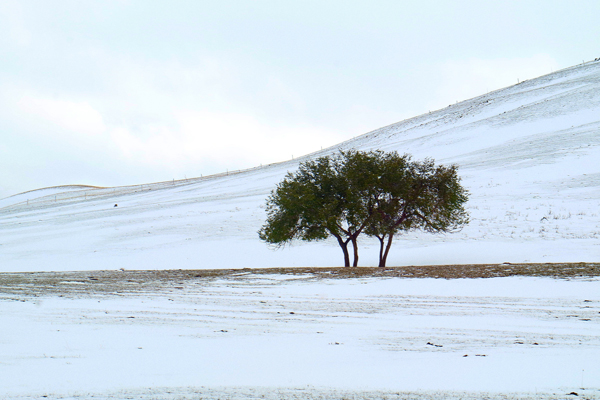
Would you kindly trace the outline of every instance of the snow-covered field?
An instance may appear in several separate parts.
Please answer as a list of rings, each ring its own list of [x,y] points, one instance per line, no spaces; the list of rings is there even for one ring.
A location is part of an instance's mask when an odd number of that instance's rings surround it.
[[[6,274],[1,282],[4,294],[1,299],[0,384],[5,398],[134,398],[149,399],[312,398],[316,399],[409,398],[565,398],[573,391],[586,398],[600,398],[600,282],[597,278],[565,279],[514,277],[482,279],[415,279],[393,278],[319,279],[306,275],[253,274],[243,271],[226,277],[157,280],[123,279],[123,285],[109,292],[100,289],[106,274],[68,276],[48,293],[30,285],[10,283],[14,276]]]
[[[409,279],[405,278],[309,279],[241,272],[239,279],[196,279],[157,285],[124,280],[120,290],[96,290],[93,279],[72,279],[56,284],[55,290],[40,290],[41,281],[16,285],[10,272],[31,271],[104,271],[197,269],[341,265],[341,252],[334,242],[302,244],[274,252],[258,240],[257,233],[265,218],[264,202],[273,187],[304,158],[243,171],[178,181],[109,188],[74,186],[38,189],[0,200],[0,398],[134,398],[147,399],[312,398],[316,399],[409,398],[576,398],[600,398],[600,282],[597,277],[560,279],[536,277],[513,277],[478,279]],[[468,206],[472,222],[459,233],[443,236],[412,233],[395,241],[387,265],[476,264],[511,262],[598,262],[600,249],[600,62],[570,68],[385,127],[307,157],[313,157],[349,148],[394,150],[457,165],[471,196]],[[377,265],[377,244],[361,238],[360,265]]]
[[[563,70],[469,100],[377,130],[310,156],[317,156],[348,148],[394,150],[411,153],[418,159],[432,157],[442,163],[456,163],[471,194],[468,206],[473,221],[461,233],[443,236],[413,233],[397,240],[388,260],[389,265],[461,264],[495,262],[563,262],[596,261],[600,253],[600,61]],[[256,232],[265,220],[264,205],[267,195],[289,170],[294,170],[303,158],[241,172],[179,181],[111,188],[76,188],[33,191],[0,200],[0,271],[198,268],[309,266],[333,266],[342,264],[341,252],[333,242],[305,244],[274,252],[258,239]],[[375,243],[362,238],[360,265],[377,265],[377,248]]]

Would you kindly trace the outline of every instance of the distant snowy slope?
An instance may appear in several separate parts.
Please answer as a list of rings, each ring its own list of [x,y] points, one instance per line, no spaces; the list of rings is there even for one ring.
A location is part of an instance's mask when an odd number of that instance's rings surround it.
[[[57,195],[65,196],[66,194],[74,191],[94,189],[97,187],[82,185],[66,185],[64,186],[60,186],[37,189],[18,194],[1,199],[0,200],[0,208],[21,204],[28,205],[30,200],[40,200],[44,198],[52,199],[56,200]]]
[[[472,195],[468,205],[473,222],[459,233],[446,236],[412,233],[397,240],[388,260],[389,265],[505,262],[597,261],[600,257],[600,63],[594,62],[562,70],[382,128],[303,158],[240,172],[187,180],[116,188],[85,188],[24,193],[14,200],[0,199],[0,271],[105,269],[224,268],[320,265],[341,265],[341,253],[334,242],[302,244],[274,252],[258,240],[256,232],[264,222],[264,202],[269,193],[288,171],[293,171],[301,161],[343,149],[379,149],[410,153],[417,159],[431,157],[440,163],[460,165],[459,172]],[[361,265],[377,265],[375,244],[365,238],[361,242]]]

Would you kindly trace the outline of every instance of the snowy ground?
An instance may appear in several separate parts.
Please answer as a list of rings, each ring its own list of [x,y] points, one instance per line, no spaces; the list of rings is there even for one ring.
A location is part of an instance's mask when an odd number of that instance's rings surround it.
[[[444,236],[413,233],[397,239],[388,259],[388,265],[465,264],[495,262],[595,262],[600,256],[600,74],[600,62],[594,62],[559,71],[379,129],[307,157],[329,154],[340,149],[380,149],[411,153],[418,159],[432,157],[444,164],[456,163],[471,196],[468,206],[472,222],[460,233]],[[179,181],[110,188],[74,187],[52,188],[28,192],[0,200],[0,271],[199,268],[310,266],[334,266],[342,264],[341,252],[333,242],[305,244],[274,252],[258,239],[257,232],[265,220],[264,203],[269,193],[288,171],[293,171],[304,158],[245,171]],[[377,265],[377,243],[359,237],[361,248],[360,265]]]
[[[567,398],[572,391],[586,398],[600,398],[600,279],[594,277],[565,279],[522,277],[475,279],[414,279],[377,277],[346,279],[328,279],[302,275],[256,274],[241,270],[233,275],[159,280],[122,279],[120,286],[101,289],[108,272],[60,276],[63,282],[46,286],[41,276],[36,286],[6,274],[1,275],[0,319],[3,330],[0,340],[0,386],[5,398],[136,398],[147,399],[312,398],[316,399],[409,398]]]
[[[405,278],[307,279],[278,275],[241,273],[242,279],[195,279],[157,285],[125,279],[117,289],[98,290],[102,278],[68,279],[44,287],[43,282],[15,283],[15,274],[0,275],[0,398],[134,398],[147,399],[312,398],[316,399],[411,398],[576,398],[600,398],[600,280],[596,278],[505,277],[480,279],[409,279]],[[89,271],[144,270],[340,266],[342,253],[334,242],[304,244],[272,252],[256,235],[263,222],[265,199],[278,182],[302,160],[342,149],[378,149],[412,153],[417,159],[432,157],[443,164],[456,163],[472,196],[468,204],[472,222],[459,233],[443,236],[412,233],[395,241],[388,265],[580,262],[598,262],[600,250],[600,63],[589,63],[528,81],[385,127],[303,158],[244,171],[186,180],[110,188],[67,186],[35,190],[0,200],[0,272],[37,271]],[[360,238],[360,265],[377,265],[377,243]]]

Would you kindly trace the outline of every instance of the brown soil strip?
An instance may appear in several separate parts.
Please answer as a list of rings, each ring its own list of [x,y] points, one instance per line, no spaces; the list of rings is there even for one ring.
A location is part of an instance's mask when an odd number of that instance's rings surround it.
[[[324,267],[249,269],[188,270],[122,271],[33,272],[13,273],[0,273],[0,295],[43,296],[78,296],[141,294],[163,292],[168,293],[180,290],[190,284],[207,286],[216,280],[228,281],[232,284],[250,283],[277,275],[281,275],[283,279],[270,281],[269,284],[284,284],[289,280],[314,281],[324,279],[382,278],[417,278],[462,279],[505,277],[514,276],[588,279],[600,276],[600,263],[551,263],[539,264],[489,264],[467,265],[412,266],[383,268],[363,267],[352,268],[334,267]]]

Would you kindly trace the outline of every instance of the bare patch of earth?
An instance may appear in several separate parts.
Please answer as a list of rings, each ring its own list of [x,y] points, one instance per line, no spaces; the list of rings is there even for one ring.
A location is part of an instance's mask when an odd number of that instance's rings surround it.
[[[564,279],[575,278],[582,279],[600,277],[600,263],[530,263],[528,264],[492,264],[413,266],[381,268],[363,267],[348,268],[340,267],[313,267],[250,269],[180,270],[158,270],[146,271],[142,270],[47,272],[0,273],[0,294],[15,294],[29,296],[61,295],[65,296],[137,293],[141,292],[176,291],[191,283],[208,285],[215,280],[227,281],[233,284],[249,284],[273,275],[282,277],[271,284],[302,280],[309,282],[324,279],[389,278],[417,278],[462,279],[489,278],[517,276],[530,277],[547,277]]]

